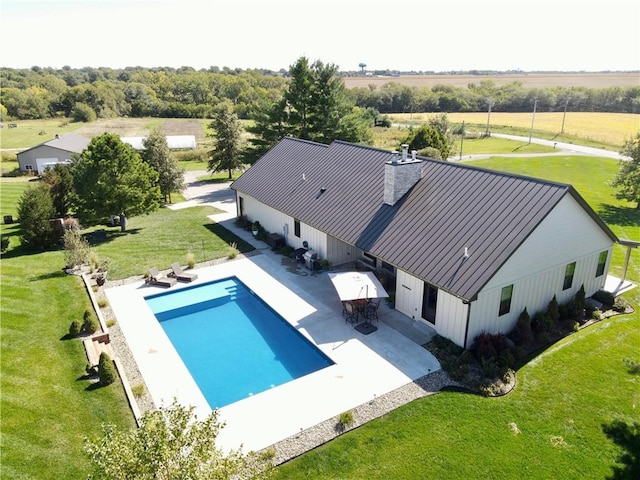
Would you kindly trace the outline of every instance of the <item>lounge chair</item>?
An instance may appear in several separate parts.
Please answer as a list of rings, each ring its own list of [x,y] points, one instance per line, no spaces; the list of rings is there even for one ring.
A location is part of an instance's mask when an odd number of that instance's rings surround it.
[[[162,276],[161,275],[156,267],[149,268],[149,277],[148,281],[150,284],[165,287],[171,287],[177,283],[177,279],[172,277]]]
[[[169,273],[169,276],[174,278],[182,282],[190,282],[198,278],[198,275],[194,273],[185,272],[182,268],[180,264],[176,262],[171,265],[173,271]]]

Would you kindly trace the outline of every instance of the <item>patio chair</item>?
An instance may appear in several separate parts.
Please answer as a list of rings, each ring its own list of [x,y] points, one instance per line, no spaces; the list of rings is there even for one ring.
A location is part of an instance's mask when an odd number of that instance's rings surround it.
[[[378,310],[380,302],[380,298],[372,300],[365,306],[364,313],[365,318],[369,321],[374,319],[378,322]]]
[[[149,268],[149,274],[148,283],[159,286],[166,287],[171,287],[177,283],[177,279],[175,278],[164,276],[161,275],[156,267]]]
[[[358,322],[359,313],[351,302],[343,301],[343,315],[345,319],[346,323],[354,324]]]
[[[190,282],[198,278],[198,275],[194,273],[185,272],[177,261],[176,262],[171,265],[172,270],[173,271],[169,273],[169,277],[172,277],[182,282]]]

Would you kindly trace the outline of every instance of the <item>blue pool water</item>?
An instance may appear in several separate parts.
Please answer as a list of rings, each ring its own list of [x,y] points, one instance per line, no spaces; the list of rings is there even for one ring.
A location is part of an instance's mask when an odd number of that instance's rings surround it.
[[[249,289],[236,276],[225,279],[150,296],[145,299],[208,402],[211,408],[219,408],[329,366],[334,363]]]

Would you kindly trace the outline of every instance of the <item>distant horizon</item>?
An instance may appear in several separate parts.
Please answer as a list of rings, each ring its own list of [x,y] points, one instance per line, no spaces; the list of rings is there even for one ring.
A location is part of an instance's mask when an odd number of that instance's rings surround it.
[[[198,71],[213,67],[248,70],[285,71],[302,56],[336,66],[340,72],[357,72],[362,62],[369,71],[428,72],[492,71],[501,72],[640,72],[640,2],[634,0],[599,0],[585,3],[580,0],[406,0],[383,1],[367,0],[3,0],[0,4],[0,56],[2,64],[20,70],[41,65],[45,68],[101,68],[125,69],[131,67],[178,69],[186,66]]]
[[[523,75],[530,74],[596,74],[617,73],[640,74],[640,69],[634,70],[517,70],[462,69],[458,70],[435,71],[407,70],[400,70],[388,68],[380,68],[374,70],[367,69],[363,70],[368,73],[379,72],[384,72],[397,73],[401,75],[474,75],[483,76],[497,74]],[[190,68],[197,72],[210,70],[217,67],[222,73],[225,68],[231,70],[239,69],[243,71],[250,71],[263,70],[278,73],[284,70],[288,71],[288,68],[272,69],[261,67],[247,67],[223,66],[213,65],[209,67],[198,68],[188,65],[175,66],[163,65],[152,66],[130,65],[122,67],[114,67],[107,65],[96,66],[88,65],[77,67],[66,65],[59,67],[52,66],[34,65],[27,67],[17,67],[2,65],[1,69],[20,70],[31,70],[35,68],[46,70],[62,70],[68,68],[75,70],[80,70],[88,68],[93,69],[108,69],[117,70],[136,69],[138,68],[150,70],[159,69],[168,69],[177,70],[185,68]],[[361,69],[353,70],[348,70],[338,69],[338,73],[361,73]]]

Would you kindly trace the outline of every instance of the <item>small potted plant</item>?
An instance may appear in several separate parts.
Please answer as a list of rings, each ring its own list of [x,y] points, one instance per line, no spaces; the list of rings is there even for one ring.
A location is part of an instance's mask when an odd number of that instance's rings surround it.
[[[251,229],[253,236],[257,236],[260,230],[260,225],[259,221],[255,221],[252,225]]]

